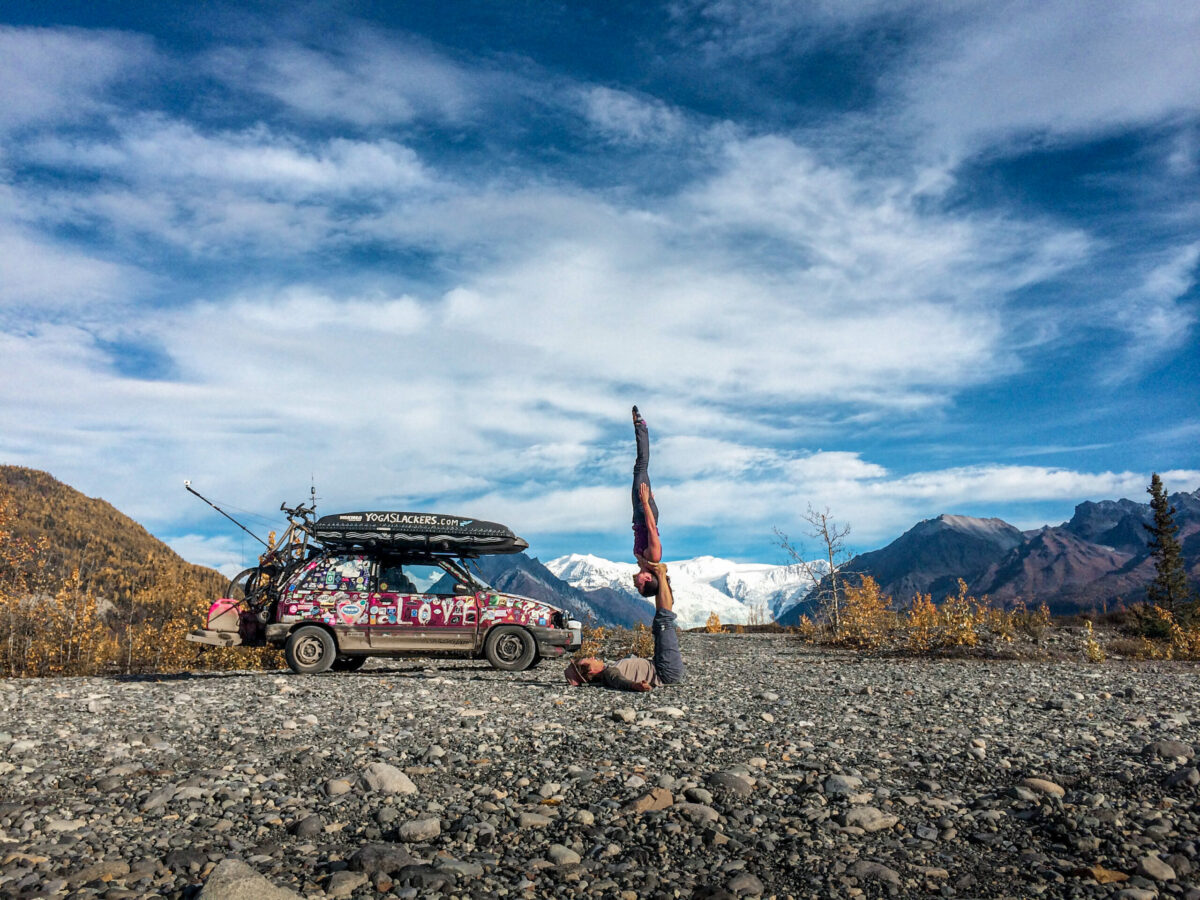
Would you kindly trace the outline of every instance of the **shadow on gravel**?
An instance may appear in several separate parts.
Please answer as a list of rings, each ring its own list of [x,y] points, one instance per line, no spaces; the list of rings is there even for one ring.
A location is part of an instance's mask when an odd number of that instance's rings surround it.
[[[221,680],[230,679],[251,678],[264,675],[277,674],[285,670],[275,670],[253,671],[239,670],[235,671],[193,672],[128,674],[102,675],[98,677],[119,683],[143,683],[166,682]]]

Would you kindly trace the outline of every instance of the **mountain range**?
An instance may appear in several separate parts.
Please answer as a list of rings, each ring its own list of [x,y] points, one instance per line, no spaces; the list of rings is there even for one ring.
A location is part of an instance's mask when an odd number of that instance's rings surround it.
[[[974,596],[986,595],[1003,606],[1045,604],[1057,615],[1143,601],[1155,567],[1148,549],[1149,534],[1143,526],[1153,521],[1150,505],[1123,499],[1079,503],[1070,521],[1025,532],[1001,520],[945,515],[922,521],[887,546],[855,557],[840,571],[871,576],[902,606],[918,594],[930,593],[936,603],[957,590],[957,579],[963,579]],[[1196,492],[1171,494],[1185,566],[1194,584],[1200,581],[1200,488]],[[816,604],[816,590],[778,618],[783,624],[794,624],[802,614],[810,614]]]
[[[987,595],[1003,605],[1046,603],[1056,615],[1141,601],[1154,572],[1145,525],[1153,520],[1149,504],[1122,499],[1080,503],[1067,523],[1024,532],[1003,520],[946,514],[920,522],[887,546],[858,556],[841,569],[847,573],[869,574],[902,606],[917,594],[930,593],[936,602],[955,591],[961,577],[975,596]],[[161,542],[102,500],[88,498],[44,472],[0,465],[0,491],[8,500],[12,531],[18,538],[47,540],[49,570],[59,577],[79,568],[85,586],[114,602],[164,573],[201,579],[215,593],[226,581],[218,573],[187,564]],[[668,562],[679,623],[684,628],[703,626],[713,612],[726,624],[770,621],[792,624],[814,608],[817,590],[802,566],[741,563],[710,556]],[[546,562],[524,554],[480,558],[473,564],[495,588],[551,602],[599,625],[629,626],[652,619],[653,604],[633,591],[634,564],[574,553]],[[1185,565],[1194,585],[1200,582],[1200,491],[1171,494]]]
[[[680,627],[689,628],[703,626],[714,612],[722,623],[766,622],[779,617],[783,612],[802,600],[812,589],[812,582],[800,566],[734,562],[709,555],[680,561],[668,561],[675,610]],[[585,592],[608,591],[642,604],[653,614],[653,603],[640,597],[632,587],[632,577],[637,570],[636,563],[615,562],[591,555],[572,554],[549,561],[545,567],[560,579]]]

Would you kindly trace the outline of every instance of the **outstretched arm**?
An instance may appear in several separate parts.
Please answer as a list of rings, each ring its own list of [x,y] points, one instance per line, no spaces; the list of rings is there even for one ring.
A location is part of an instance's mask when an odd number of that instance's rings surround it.
[[[645,558],[650,561],[657,563],[662,559],[662,549],[654,513],[650,502],[652,494],[648,484],[642,482],[639,486],[639,497],[646,522],[647,533],[647,543]]]

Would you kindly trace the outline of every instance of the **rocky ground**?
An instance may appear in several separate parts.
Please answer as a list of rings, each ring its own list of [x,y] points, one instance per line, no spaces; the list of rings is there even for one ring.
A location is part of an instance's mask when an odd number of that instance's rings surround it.
[[[474,662],[374,661],[360,673],[306,677],[274,672],[0,682],[0,897],[52,896],[253,898],[318,897],[839,897],[876,896],[1200,898],[1200,780],[1194,755],[1200,740],[1200,669],[1174,664],[887,660],[829,653],[777,635],[684,635],[683,648],[692,670],[686,684],[637,695],[566,686],[556,665],[513,676]]]

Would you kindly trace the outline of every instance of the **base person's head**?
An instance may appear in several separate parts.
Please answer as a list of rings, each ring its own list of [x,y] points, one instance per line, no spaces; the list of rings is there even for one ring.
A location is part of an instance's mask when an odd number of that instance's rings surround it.
[[[564,671],[564,676],[569,683],[576,686],[588,683],[594,679],[604,670],[605,666],[601,660],[593,657],[586,657],[577,660],[573,660],[569,663]]]
[[[643,570],[639,570],[633,577],[633,581],[635,588],[641,596],[649,598],[657,595],[659,588],[659,582],[658,578],[654,573]]]

